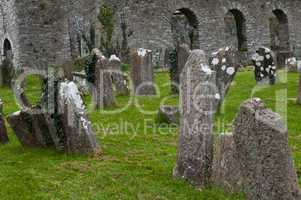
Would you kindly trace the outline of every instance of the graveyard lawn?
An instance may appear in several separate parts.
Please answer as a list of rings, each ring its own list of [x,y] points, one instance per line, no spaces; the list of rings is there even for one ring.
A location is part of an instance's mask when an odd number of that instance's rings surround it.
[[[102,111],[90,112],[89,116],[93,123],[98,139],[102,146],[103,155],[91,157],[68,155],[51,150],[31,149],[22,147],[9,127],[10,144],[0,147],[0,189],[1,199],[70,199],[193,199],[202,199],[206,200],[213,199],[244,199],[241,194],[228,194],[216,188],[209,188],[202,191],[198,190],[181,180],[174,179],[171,174],[176,161],[176,150],[178,131],[176,127],[157,127],[156,122],[156,114],[143,114],[132,104],[122,113],[111,115],[106,115]],[[268,106],[276,112],[275,105],[280,106],[285,105],[285,99],[275,100],[275,96],[285,95],[287,88],[288,102],[288,116],[289,138],[299,176],[299,180],[301,184],[301,106],[296,104],[298,80],[298,75],[294,73],[288,73],[288,83],[278,83],[274,86],[259,87],[253,96],[262,98]],[[225,105],[222,109],[224,114],[218,114],[216,118],[215,131],[220,132],[231,131],[231,123],[238,111],[240,103],[249,98],[255,85],[253,72],[246,71],[238,73],[225,101]],[[169,76],[167,72],[156,73],[156,81],[160,88],[160,97],[139,97],[137,101],[142,109],[158,111],[161,100],[170,95]],[[1,87],[0,96],[4,102],[4,115],[8,114],[18,110],[12,91]],[[28,82],[29,89],[27,90],[28,96],[33,102],[37,102],[40,94],[38,81],[31,77]],[[128,102],[129,97],[117,97],[117,104],[120,108]],[[178,97],[174,96],[166,100],[165,104],[177,105]],[[281,72],[279,78],[285,80],[286,72]],[[223,121],[228,125],[223,128],[217,127]],[[87,109],[89,109],[90,97],[86,97]],[[122,126],[122,130],[118,131],[117,126]],[[125,120],[129,131],[125,132],[126,126]]]

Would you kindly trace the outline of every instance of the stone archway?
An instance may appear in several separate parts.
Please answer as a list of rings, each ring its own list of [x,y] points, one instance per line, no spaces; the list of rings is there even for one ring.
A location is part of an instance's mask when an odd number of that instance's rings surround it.
[[[184,43],[190,46],[191,49],[198,49],[199,47],[199,34],[198,27],[199,23],[197,17],[194,13],[194,12],[187,8],[183,8],[176,10],[173,14],[171,21],[171,28],[175,47]]]
[[[271,49],[275,52],[277,60],[277,65],[283,67],[285,64],[285,60],[291,56],[290,46],[289,29],[289,25],[288,18],[284,11],[279,9],[275,9],[271,14],[269,20],[270,25],[271,45]]]
[[[235,48],[240,52],[247,52],[248,50],[247,40],[246,27],[246,21],[245,17],[241,11],[237,9],[232,9],[230,10],[229,10],[224,18],[225,28],[225,33],[226,45],[229,46],[233,46],[233,48]]]
[[[11,81],[13,74],[14,69],[13,66],[13,51],[11,43],[8,39],[5,39],[3,45],[3,57],[0,68],[0,86],[9,86],[11,85]]]

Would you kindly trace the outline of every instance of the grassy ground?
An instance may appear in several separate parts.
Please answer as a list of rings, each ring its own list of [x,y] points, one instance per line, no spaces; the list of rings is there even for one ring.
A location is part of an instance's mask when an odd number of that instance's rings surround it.
[[[156,199],[160,200],[171,199],[202,199],[206,200],[235,199],[244,199],[241,195],[227,194],[217,188],[209,188],[201,192],[183,181],[174,179],[172,173],[176,157],[176,147],[178,132],[176,127],[157,127],[156,122],[156,114],[149,111],[156,111],[163,99],[167,104],[177,104],[179,97],[169,97],[169,85],[163,86],[170,81],[167,73],[157,73],[156,81],[160,87],[161,97],[148,98],[144,97],[136,99],[141,108],[150,112],[149,114],[142,114],[137,107],[132,104],[124,111],[118,114],[110,115],[100,112],[88,112],[92,121],[104,153],[102,157],[70,156],[50,150],[30,149],[21,146],[9,128],[11,143],[0,147],[0,189],[1,199],[108,199]],[[300,106],[296,105],[294,100],[297,90],[297,74],[288,74],[288,84],[279,83],[275,86],[267,88],[259,88],[255,96],[263,98],[269,107],[275,110],[275,94],[284,92],[287,87],[288,100],[288,124],[290,136],[290,143],[293,149],[297,169],[301,173],[301,128],[300,121],[301,117]],[[217,115],[216,130],[223,131],[229,131],[231,126],[218,126],[222,121],[227,125],[233,120],[241,102],[249,98],[255,83],[251,72],[241,72],[237,76],[226,100],[223,114]],[[18,109],[10,89],[0,88],[0,96],[5,102],[4,114],[6,115]],[[33,101],[37,101],[39,94],[39,87],[36,80],[30,79],[29,84],[31,89],[27,91]],[[118,97],[118,108],[122,108],[128,101],[130,97]],[[89,107],[90,98],[86,97],[87,106]],[[286,77],[283,72],[281,77]]]

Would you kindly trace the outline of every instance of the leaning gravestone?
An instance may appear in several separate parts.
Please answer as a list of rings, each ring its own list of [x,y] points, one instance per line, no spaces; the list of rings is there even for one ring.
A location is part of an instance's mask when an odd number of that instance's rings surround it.
[[[215,91],[215,88],[209,87],[216,84],[216,79],[215,81],[216,73],[209,68],[205,54],[202,50],[194,50],[189,57],[181,76],[181,89],[180,96],[182,104],[181,105],[180,133],[177,151],[177,162],[174,171],[174,176],[183,178],[196,185],[202,187],[209,183],[210,179],[213,155],[213,115],[216,105],[216,100],[215,98],[218,91]]]
[[[76,84],[73,82],[66,81],[59,84],[58,103],[58,110],[62,113],[60,116],[62,123],[62,129],[64,133],[65,141],[65,151],[68,153],[76,153],[87,154],[96,153],[98,150],[98,145],[94,134],[92,130],[92,126],[85,113],[85,107]]]
[[[257,84],[269,84],[274,85],[276,81],[276,67],[274,62],[273,53],[271,50],[265,47],[260,47],[252,57],[252,60],[255,67],[255,77]]]
[[[223,48],[216,52],[212,53],[212,54],[209,60],[210,66],[210,68],[214,71],[216,71],[216,86],[219,92],[220,96],[220,101],[221,103],[224,99],[227,93],[236,74],[236,73],[240,66],[238,64],[236,54],[234,50],[230,47],[225,47],[227,48]]]
[[[121,60],[115,55],[111,55],[110,60],[109,58],[110,68],[112,71],[112,78],[115,90],[119,95],[127,95],[129,92],[127,85],[127,81],[126,77],[122,71],[121,68]]]
[[[97,153],[100,151],[90,123],[86,116],[82,100],[77,87],[75,83],[71,81],[63,81],[64,78],[57,74],[52,74],[48,74],[41,105],[34,108],[22,108],[22,110],[12,114],[8,118],[9,123],[22,145],[32,147],[44,147],[42,148],[54,147],[58,150],[63,150],[68,153],[83,154],[92,154]],[[16,90],[23,90],[20,88]]]
[[[132,65],[132,69],[131,73],[135,95],[139,96],[148,95],[155,95],[156,91],[154,85],[154,73],[152,63],[152,51],[150,50],[140,48],[136,51],[133,52],[131,57],[133,58],[131,59]]]
[[[112,71],[110,71],[110,61],[97,49],[93,49],[92,54],[95,54],[97,59],[95,69],[95,79],[92,91],[92,95],[94,104],[94,106],[96,109],[108,107],[111,107],[115,105],[115,99],[113,91]]]
[[[293,200],[300,200],[301,196],[299,190],[296,172],[293,166],[293,160],[288,143],[288,132],[279,115],[266,108],[263,102],[259,99],[251,99],[242,104],[238,115],[234,123],[234,139],[238,155],[238,160],[243,178],[243,183],[247,199],[252,200],[264,199],[269,200],[278,200],[282,199]]]
[[[179,91],[180,79],[180,75],[185,66],[186,63],[191,51],[189,45],[185,44],[180,44],[182,45],[177,46],[176,51],[176,63],[175,67],[171,69],[171,78],[172,84],[171,89],[172,93],[178,93]]]
[[[3,103],[1,99],[0,100],[0,142],[1,144],[5,144],[9,142],[9,137],[8,139],[7,131],[5,123],[3,116]]]

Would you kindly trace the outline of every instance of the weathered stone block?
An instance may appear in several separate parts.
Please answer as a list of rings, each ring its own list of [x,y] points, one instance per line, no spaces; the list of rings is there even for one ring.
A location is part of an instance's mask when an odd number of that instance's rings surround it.
[[[241,173],[240,165],[238,161],[238,156],[234,140],[232,133],[222,134],[222,135],[218,136],[217,140],[214,146],[214,157],[212,177],[212,182],[214,185],[222,188],[228,192],[234,193],[241,192],[243,188],[242,185],[243,181]]]
[[[215,97],[218,91],[216,91],[214,87],[209,87],[216,84],[216,73],[210,69],[207,62],[207,59],[204,52],[200,50],[194,50],[189,57],[181,76],[181,89],[180,93],[181,105],[180,133],[177,151],[177,162],[174,171],[174,176],[182,178],[198,186],[203,187],[209,183],[211,175],[213,156],[213,117],[216,106],[216,101]]]
[[[7,120],[22,145],[30,147],[49,147],[53,145],[53,141],[50,133],[49,126],[45,119],[44,114],[32,114],[22,111],[18,111],[8,116]]]
[[[180,75],[185,66],[186,63],[191,51],[189,45],[185,44],[180,44],[182,45],[177,46],[176,51],[176,63],[174,67],[171,63],[172,67],[173,66],[170,71],[172,86],[171,84],[171,89],[172,93],[177,93],[179,92],[180,80]],[[172,54],[171,55],[172,57]]]
[[[119,95],[125,95],[129,94],[129,90],[127,86],[127,80],[125,74],[122,72],[121,67],[121,61],[116,55],[112,55],[109,60],[110,66],[111,71],[112,69],[112,76],[113,86],[115,90],[115,92]]]
[[[96,54],[97,58],[97,61],[95,69],[95,81],[94,86],[92,90],[92,94],[94,105],[96,109],[100,108],[111,107],[115,105],[115,99],[113,91],[112,73],[110,70],[110,62],[98,49],[94,49],[92,54]]]
[[[277,200],[281,199],[298,200],[301,198],[297,179],[296,172],[293,166],[293,159],[288,144],[288,132],[279,115],[266,108],[263,102],[259,99],[252,99],[243,103],[234,123],[234,139],[238,154],[238,161],[240,164],[245,192],[248,200],[256,200],[260,199],[265,200]]]
[[[140,48],[139,50],[133,52],[131,57],[132,69],[131,73],[135,95],[139,96],[142,95],[155,95],[156,91],[154,85],[154,73],[152,63],[152,51],[145,49]]]
[[[88,119],[85,113],[85,108],[77,87],[74,82],[63,82],[59,84],[58,109],[61,113],[60,116],[62,128],[64,134],[65,142],[65,151],[69,153],[84,154],[91,154],[99,152],[100,150],[93,132],[91,123]]]

